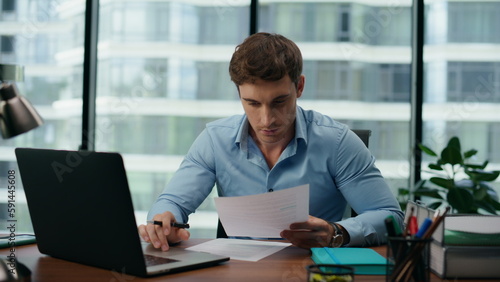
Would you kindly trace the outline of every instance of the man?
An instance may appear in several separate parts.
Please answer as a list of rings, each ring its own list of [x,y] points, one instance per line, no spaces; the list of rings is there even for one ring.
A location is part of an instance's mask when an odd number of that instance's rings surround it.
[[[170,245],[189,238],[188,230],[170,227],[171,222],[187,222],[189,214],[195,211],[216,184],[219,196],[238,196],[264,193],[306,184],[310,184],[310,216],[308,221],[291,224],[290,229],[281,231],[281,236],[295,245],[304,248],[331,246],[377,245],[385,241],[384,219],[391,214],[401,223],[403,214],[397,202],[374,163],[374,158],[359,138],[344,125],[316,112],[304,110],[296,105],[304,90],[305,78],[302,74],[302,56],[296,44],[279,34],[258,33],[251,36],[238,46],[231,60],[229,70],[232,81],[236,84],[245,115],[226,118],[207,124],[206,128],[194,142],[178,170],[149,212],[148,218],[162,222],[164,226],[149,224],[139,226],[139,232],[143,239],[166,251]],[[358,213],[357,217],[341,220],[347,203]]]

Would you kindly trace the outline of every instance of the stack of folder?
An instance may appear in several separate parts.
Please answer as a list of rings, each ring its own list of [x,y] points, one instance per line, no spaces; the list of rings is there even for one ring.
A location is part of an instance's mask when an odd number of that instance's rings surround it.
[[[434,233],[431,245],[431,260],[430,258],[431,270],[440,277],[448,279],[463,278],[475,279],[482,278],[493,278],[500,279],[500,216],[496,215],[456,214],[448,214]],[[432,215],[434,211],[411,202],[408,205],[407,210],[412,207],[417,210],[419,220]]]

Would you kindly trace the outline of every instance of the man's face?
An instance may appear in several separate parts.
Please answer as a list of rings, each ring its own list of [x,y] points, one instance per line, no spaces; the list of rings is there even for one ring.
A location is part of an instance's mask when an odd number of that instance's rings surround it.
[[[251,127],[250,133],[258,144],[271,144],[283,141],[287,143],[294,136],[294,123],[296,115],[296,101],[301,95],[304,88],[305,81],[305,77],[301,75],[297,87],[291,80],[288,75],[277,81],[271,81],[257,80],[254,84],[246,83],[239,86],[240,98]]]

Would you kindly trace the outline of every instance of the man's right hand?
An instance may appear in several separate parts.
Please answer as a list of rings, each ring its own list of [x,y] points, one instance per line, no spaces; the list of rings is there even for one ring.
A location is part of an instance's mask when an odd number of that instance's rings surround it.
[[[151,243],[156,248],[160,248],[164,251],[168,251],[169,247],[169,243],[174,244],[184,240],[188,240],[190,236],[190,232],[185,229],[172,227],[171,223],[176,221],[174,216],[171,212],[167,212],[160,214],[155,215],[152,220],[162,222],[162,226],[153,224],[141,225],[138,228],[139,233],[142,238],[147,242]]]

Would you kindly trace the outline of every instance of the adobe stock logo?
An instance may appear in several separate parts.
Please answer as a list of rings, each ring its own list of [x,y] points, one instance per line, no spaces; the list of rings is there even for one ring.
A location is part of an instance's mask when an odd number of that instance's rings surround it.
[[[73,172],[77,166],[79,166],[82,162],[84,157],[85,157],[92,153],[92,151],[85,151],[81,150],[83,151],[74,151],[68,152],[65,159],[65,163],[61,163],[57,161],[52,162],[51,166],[60,183],[62,183],[64,179],[63,178],[64,174]]]
[[[100,119],[95,129],[83,133],[87,136],[95,136],[89,140],[89,147],[97,147],[106,148],[106,142],[109,138],[117,124],[125,120],[129,115],[133,113],[134,108],[139,104],[143,102],[150,92],[154,91],[160,88],[165,79],[166,74],[160,69],[155,69],[151,71],[144,71],[141,77],[142,84],[134,86],[129,94],[109,101],[106,106],[113,114],[111,115],[113,119],[107,118]],[[55,161],[51,164],[52,168],[60,183],[64,180],[64,176],[74,171],[81,163],[84,157],[88,156],[93,151],[87,151],[82,150],[75,152],[72,151],[67,153],[64,163]]]
[[[227,13],[232,13],[236,12],[234,10],[238,7],[243,7],[242,2],[243,1],[237,0],[214,0],[213,3],[219,18],[219,20],[224,20]]]
[[[393,16],[397,15],[403,11],[403,9],[398,1],[389,1],[388,7],[375,11],[371,10],[370,13],[373,19],[366,22],[363,27],[353,26],[351,42],[341,46],[342,52],[346,59],[351,59],[353,55],[360,53],[372,40],[376,38],[390,25],[393,20]]]

